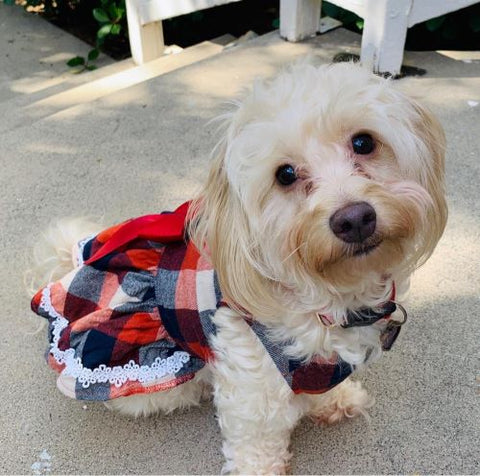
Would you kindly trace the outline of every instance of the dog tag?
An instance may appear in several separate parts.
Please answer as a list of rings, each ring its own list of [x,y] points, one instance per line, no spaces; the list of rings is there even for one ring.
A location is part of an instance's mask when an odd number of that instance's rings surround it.
[[[389,351],[393,345],[399,334],[401,329],[401,325],[399,325],[393,321],[388,323],[385,329],[381,334],[380,338],[382,345],[382,349],[385,351]]]
[[[407,320],[407,313],[403,306],[397,303],[397,308],[402,312],[403,316],[403,320],[399,321],[391,319],[389,320],[385,329],[381,334],[380,338],[382,345],[382,350],[386,351],[390,350],[398,336],[399,333],[402,326]]]

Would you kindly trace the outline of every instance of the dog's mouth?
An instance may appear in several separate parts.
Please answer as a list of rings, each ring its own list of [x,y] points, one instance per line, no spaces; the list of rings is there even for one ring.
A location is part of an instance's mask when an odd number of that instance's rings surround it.
[[[353,247],[352,254],[352,255],[357,257],[360,256],[364,256],[369,254],[377,248],[379,247],[382,242],[382,239],[378,238],[377,238],[373,240],[367,240],[366,242],[357,244]]]

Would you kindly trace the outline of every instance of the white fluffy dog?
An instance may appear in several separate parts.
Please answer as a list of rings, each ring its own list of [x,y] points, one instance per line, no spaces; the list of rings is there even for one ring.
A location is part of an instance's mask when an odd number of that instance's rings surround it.
[[[387,346],[384,340],[396,337],[393,310],[387,306],[406,292],[412,271],[429,258],[442,234],[447,216],[443,182],[445,141],[441,126],[423,106],[396,90],[392,81],[381,79],[352,64],[315,67],[307,64],[295,65],[272,80],[257,83],[226,118],[225,134],[217,148],[207,183],[189,210],[188,236],[215,269],[225,306],[220,306],[211,319],[217,330],[209,338],[214,358],[188,382],[169,390],[117,398],[107,402],[109,407],[134,416],[198,403],[211,389],[224,441],[225,471],[255,474],[284,473],[288,466],[290,433],[301,418],[307,415],[328,424],[364,413],[373,403],[359,383],[346,378],[350,371],[376,359]],[[64,224],[43,247],[49,262],[59,266],[71,258],[52,260],[83,234]],[[317,388],[310,388],[309,373],[312,362],[329,372],[348,369]],[[284,362],[297,364],[297,389],[288,370],[282,372]]]

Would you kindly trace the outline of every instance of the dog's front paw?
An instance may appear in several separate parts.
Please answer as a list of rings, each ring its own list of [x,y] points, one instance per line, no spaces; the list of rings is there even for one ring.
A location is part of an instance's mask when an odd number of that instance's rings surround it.
[[[242,467],[244,466],[237,467],[231,462],[227,461],[223,466],[221,474],[224,475],[285,475],[289,474],[289,466],[282,464],[276,464],[270,467],[264,467],[260,469],[256,469],[252,470],[251,466]]]
[[[283,475],[288,474],[289,466],[289,461],[291,457],[291,453],[282,445],[275,444],[275,442],[259,441],[257,445],[248,445],[234,449],[225,442],[223,446],[223,451],[226,461],[222,469],[222,475]]]
[[[312,406],[309,414],[315,422],[323,424],[332,424],[340,422],[344,418],[352,418],[361,415],[367,416],[367,410],[372,407],[374,403],[374,399],[368,395],[367,391],[362,386],[360,382],[347,379],[335,388],[325,394],[312,397]]]

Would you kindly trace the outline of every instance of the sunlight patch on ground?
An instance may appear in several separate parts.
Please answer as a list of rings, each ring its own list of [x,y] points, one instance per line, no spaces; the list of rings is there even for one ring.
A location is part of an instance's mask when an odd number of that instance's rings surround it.
[[[239,50],[237,54],[230,56],[226,54],[222,58],[222,68],[218,68],[215,75],[192,74],[191,69],[179,73],[178,78],[185,86],[190,91],[201,96],[206,95],[211,97],[213,92],[216,98],[230,99],[236,96],[246,84],[250,84],[257,77],[266,77],[273,76],[278,70],[277,63],[279,59],[289,62],[294,61],[312,52],[312,46],[308,44],[290,43],[277,43],[245,46],[243,51]],[[254,54],[256,61],[251,61]],[[204,65],[199,65],[200,70]]]
[[[43,78],[41,73],[39,73],[34,76],[30,77],[22,78],[18,80],[11,81],[10,89],[15,92],[25,94],[32,94],[57,85],[64,82],[65,78],[63,75],[52,78],[51,77]]]
[[[69,52],[61,52],[39,59],[40,63],[46,63],[44,64],[51,63],[49,64],[56,63],[61,63],[65,64],[65,68],[67,71],[67,67],[65,63],[72,58],[73,54]]]
[[[428,103],[443,107],[454,109],[459,106],[463,107],[467,107],[467,101],[479,98],[480,84],[480,75],[479,77],[437,78],[408,78],[398,87],[414,97],[427,99]]]
[[[468,63],[475,61],[480,61],[480,51],[463,51],[443,50],[439,50],[436,52],[451,59]]]
[[[222,50],[222,47],[209,42],[204,42],[194,47],[185,49],[179,54],[166,56],[142,65],[101,78],[52,96],[37,102],[31,106],[37,108],[42,107],[63,108],[94,101],[100,98],[145,82],[151,79],[218,53]]]
[[[47,153],[65,155],[73,155],[77,154],[78,150],[76,148],[70,147],[66,145],[62,145],[57,143],[56,144],[50,143],[50,144],[43,142],[34,142],[25,146],[25,150],[28,151],[42,153]]]

